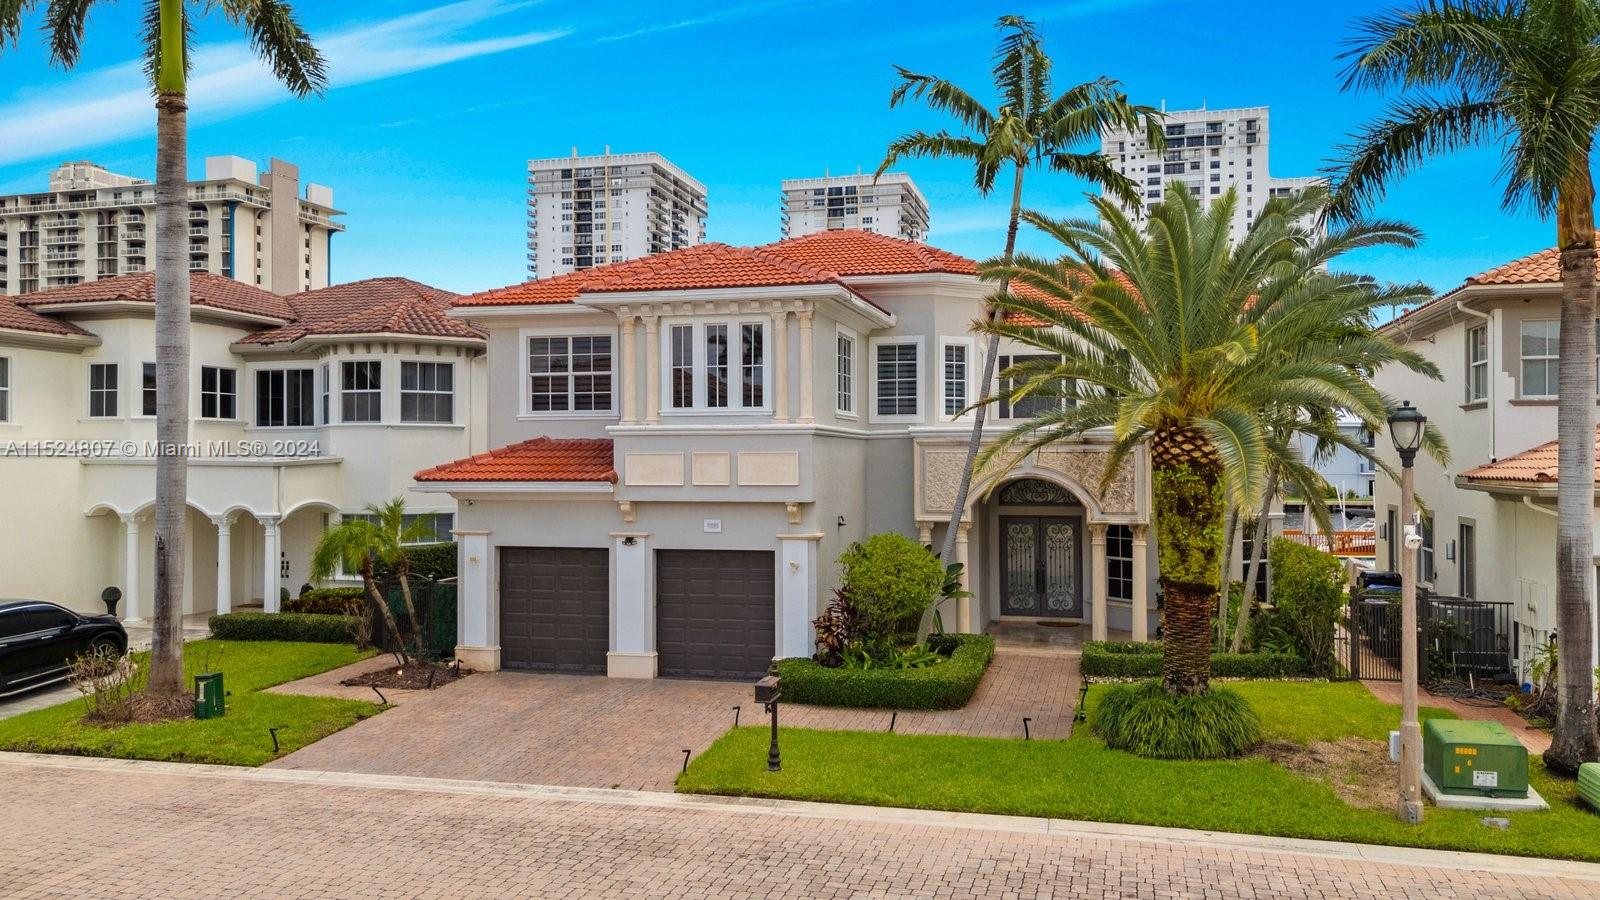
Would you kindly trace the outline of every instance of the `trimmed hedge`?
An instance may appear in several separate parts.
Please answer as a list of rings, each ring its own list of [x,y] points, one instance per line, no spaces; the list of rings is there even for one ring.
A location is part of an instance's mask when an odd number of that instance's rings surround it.
[[[880,708],[903,710],[960,708],[968,702],[978,686],[994,652],[994,639],[991,635],[933,635],[928,641],[930,648],[949,655],[943,663],[920,669],[869,669],[829,668],[809,658],[789,658],[776,662],[784,701],[826,706]]]
[[[365,603],[365,589],[360,587],[334,587],[330,588],[315,588],[283,603],[282,611],[288,613],[334,615],[359,615]]]
[[[1161,676],[1162,660],[1162,645],[1158,642],[1113,642],[1092,641],[1084,643],[1080,667],[1084,676],[1094,678],[1152,678]],[[1264,679],[1302,677],[1310,673],[1305,661],[1296,654],[1258,652],[1254,653],[1212,653],[1212,676],[1222,678],[1245,678]]]
[[[287,641],[342,644],[353,643],[357,620],[355,616],[290,613],[273,613],[241,612],[210,616],[209,624],[213,638],[220,640],[259,641]]]
[[[454,541],[406,547],[410,573],[415,578],[420,577],[437,581],[457,577],[457,545]],[[381,583],[392,581],[393,573],[389,567],[380,562],[374,566],[374,577]]]

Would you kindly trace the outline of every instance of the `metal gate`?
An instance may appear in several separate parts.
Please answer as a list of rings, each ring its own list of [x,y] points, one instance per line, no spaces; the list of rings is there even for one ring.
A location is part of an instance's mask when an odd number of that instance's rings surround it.
[[[1510,602],[1477,600],[1450,596],[1434,596],[1419,600],[1417,632],[1413,638],[1418,641],[1419,679],[1424,683],[1452,677],[1485,679],[1510,672],[1515,652]],[[1400,681],[1402,639],[1401,610],[1397,595],[1355,596],[1346,608],[1336,650],[1346,676],[1354,680]]]

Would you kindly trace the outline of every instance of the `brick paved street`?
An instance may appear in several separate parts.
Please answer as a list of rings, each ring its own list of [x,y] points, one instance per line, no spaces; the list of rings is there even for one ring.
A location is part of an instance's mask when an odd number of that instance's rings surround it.
[[[908,811],[390,778],[0,754],[0,776],[8,795],[0,810],[0,892],[9,898],[358,897],[952,897],[1369,898],[1600,897],[1600,866],[1128,827]]]

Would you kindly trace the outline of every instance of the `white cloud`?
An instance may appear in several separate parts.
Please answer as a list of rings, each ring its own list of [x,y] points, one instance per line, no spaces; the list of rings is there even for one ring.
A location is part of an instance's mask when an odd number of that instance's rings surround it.
[[[326,34],[312,33],[328,62],[330,89],[369,82],[551,41],[566,36],[569,31],[525,31],[470,39],[461,34],[477,25],[532,5],[504,0],[464,0],[379,22],[352,25]],[[11,134],[28,135],[28,140],[0,143],[0,165],[53,155],[153,132],[155,118],[151,96],[138,60],[75,74],[58,87],[21,94],[0,105],[0,117]],[[196,121],[215,121],[272,105],[290,97],[243,41],[194,47],[194,69],[189,84],[190,117]]]
[[[718,11],[679,20],[648,25],[624,32],[596,38],[597,42],[614,42],[659,33],[698,27],[725,21],[749,17],[782,8],[796,5],[800,0],[774,0],[774,2],[730,6]],[[814,2],[809,5],[814,9],[823,3]]]

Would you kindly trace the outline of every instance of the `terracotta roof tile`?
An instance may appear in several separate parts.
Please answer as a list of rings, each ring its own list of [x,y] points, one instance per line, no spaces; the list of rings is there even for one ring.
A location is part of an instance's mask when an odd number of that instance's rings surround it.
[[[22,331],[61,336],[92,336],[89,332],[71,323],[40,314],[17,304],[9,298],[0,297],[0,330]]]
[[[1503,264],[1464,279],[1463,283],[1433,300],[1408,310],[1382,327],[1388,328],[1444,303],[1454,303],[1456,294],[1472,286],[1558,284],[1560,280],[1560,253],[1558,248],[1547,248]],[[1600,274],[1600,259],[1597,259],[1596,268]],[[1600,240],[1600,231],[1595,236]]]
[[[1474,468],[1460,474],[1462,478],[1474,481],[1483,481],[1529,483],[1555,483],[1558,478],[1559,467],[1558,463],[1559,441],[1551,441],[1510,457]],[[1600,429],[1597,429],[1596,444],[1600,449]],[[1596,475],[1600,480],[1600,462],[1597,462]]]
[[[285,298],[227,277],[206,272],[190,272],[191,303],[198,306],[287,321],[297,318],[295,312]],[[110,277],[18,296],[12,299],[20,305],[28,307],[86,303],[128,301],[153,303],[155,298],[155,274],[150,272]]]
[[[290,342],[312,335],[397,334],[482,340],[484,335],[473,327],[448,315],[447,310],[457,295],[409,279],[387,277],[351,282],[302,293],[286,298],[297,314],[297,321],[283,327],[255,333],[242,339],[239,343],[263,345]]]
[[[612,439],[559,439],[539,437],[417,472],[414,479],[426,482],[616,482]]]
[[[819,232],[770,244],[760,249],[848,277],[853,276],[932,273],[939,272],[969,275],[976,274],[977,268],[975,261],[929,245],[866,231],[848,229]]]

